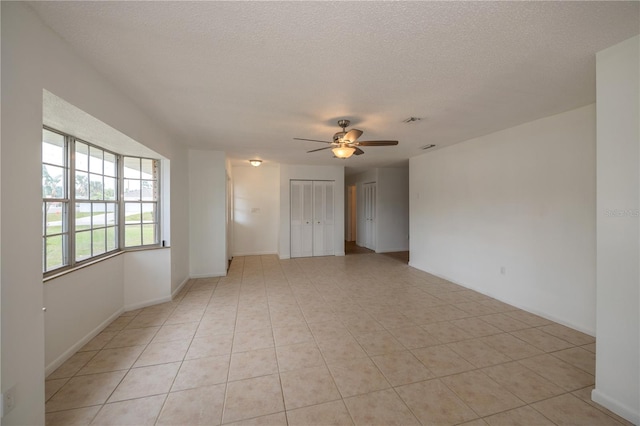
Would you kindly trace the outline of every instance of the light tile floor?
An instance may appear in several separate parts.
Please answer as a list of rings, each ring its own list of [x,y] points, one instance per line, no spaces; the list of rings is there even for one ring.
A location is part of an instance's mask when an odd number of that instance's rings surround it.
[[[342,257],[311,258],[280,261],[275,256],[235,257],[227,277],[190,280],[174,301],[123,314],[46,379],[46,420],[48,425],[83,425],[87,424],[136,425],[262,424],[267,425],[412,425],[611,425],[628,423],[589,400],[594,383],[595,346],[593,338],[415,269],[390,256],[367,254]]]

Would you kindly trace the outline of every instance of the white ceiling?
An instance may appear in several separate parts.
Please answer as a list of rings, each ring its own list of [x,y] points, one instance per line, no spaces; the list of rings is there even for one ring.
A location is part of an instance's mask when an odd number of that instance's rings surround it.
[[[344,164],[350,172],[405,163],[408,158],[422,153],[420,146],[433,143],[437,148],[595,102],[595,52],[640,33],[640,2],[179,2],[30,2],[38,14],[58,34],[159,123],[188,146],[224,150],[238,165],[255,156],[269,162],[328,165]],[[333,159],[329,150],[309,154],[305,151],[322,147],[319,143],[294,141],[293,137],[329,140],[339,129],[335,123],[340,118],[352,119],[352,125],[366,132],[360,139],[398,139],[398,147],[365,147],[366,154],[346,160]],[[423,120],[407,125],[401,121],[413,115]]]

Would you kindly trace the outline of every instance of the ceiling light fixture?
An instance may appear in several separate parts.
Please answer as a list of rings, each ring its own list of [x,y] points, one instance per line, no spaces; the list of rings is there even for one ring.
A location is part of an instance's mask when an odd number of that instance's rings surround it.
[[[257,167],[261,165],[262,161],[263,160],[253,159],[248,161],[250,162],[250,163],[253,167]]]
[[[355,148],[344,144],[341,144],[341,145],[332,149],[332,151],[336,157],[342,159],[346,159],[352,156],[355,151]]]

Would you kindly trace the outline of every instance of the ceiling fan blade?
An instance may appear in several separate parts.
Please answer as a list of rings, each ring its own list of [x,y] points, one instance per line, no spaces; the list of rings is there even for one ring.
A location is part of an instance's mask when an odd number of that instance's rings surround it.
[[[309,141],[325,143],[331,144],[333,142],[327,141],[315,140],[311,139],[297,138],[293,138],[294,140]]]
[[[398,141],[393,141],[388,140],[384,141],[365,141],[357,142],[358,147],[359,146],[393,146],[398,145]]]
[[[355,149],[354,155],[360,155],[364,154],[364,151],[357,147],[354,147]]]
[[[355,142],[363,133],[363,131],[356,129],[352,129],[346,133],[342,139],[347,140],[351,142]]]
[[[307,153],[311,153],[313,152],[329,149],[333,147],[330,146],[328,147],[326,147],[312,150],[308,151],[307,152]]]

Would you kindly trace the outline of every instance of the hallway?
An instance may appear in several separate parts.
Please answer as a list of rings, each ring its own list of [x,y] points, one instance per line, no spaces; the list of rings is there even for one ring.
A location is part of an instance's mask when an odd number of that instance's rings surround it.
[[[352,424],[494,425],[507,424],[584,424],[615,425],[628,423],[589,400],[594,383],[595,343],[593,338],[410,267],[392,257],[379,254],[364,254],[355,256],[306,258],[280,261],[276,256],[234,257],[228,277],[190,280],[174,301],[123,314],[46,379],[47,425],[92,424],[265,424],[273,425]]]

